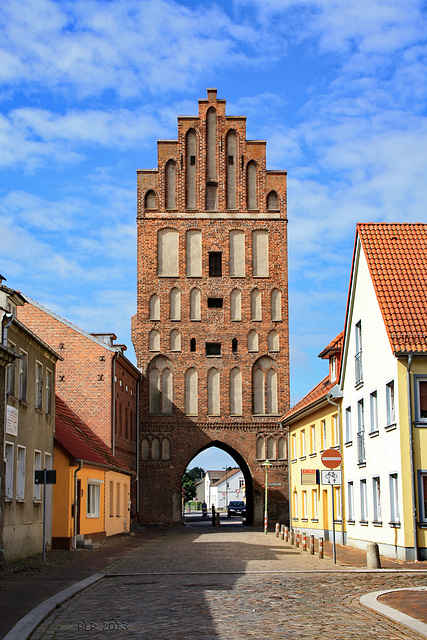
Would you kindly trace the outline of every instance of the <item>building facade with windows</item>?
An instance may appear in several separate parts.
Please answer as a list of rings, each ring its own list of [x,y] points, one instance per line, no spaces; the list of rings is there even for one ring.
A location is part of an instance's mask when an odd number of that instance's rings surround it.
[[[89,542],[102,540],[106,537],[129,532],[131,524],[131,509],[130,496],[131,482],[135,474],[111,453],[110,448],[56,395],[55,466],[57,473],[57,481],[53,488],[52,547],[57,548],[70,548],[84,545]]]
[[[342,452],[342,401],[337,392],[337,384],[339,377],[343,333],[340,333],[318,356],[329,361],[329,374],[282,417],[281,424],[289,430],[289,476],[290,524],[296,533],[319,536],[327,540],[332,538],[332,495],[334,502],[334,510],[336,541],[343,542],[343,497],[341,487],[337,486],[333,488],[321,484],[321,470],[326,470],[321,461],[321,455],[326,449],[335,448]]]
[[[212,506],[219,510],[226,511],[229,503],[234,500],[245,501],[245,483],[244,476],[240,469],[230,469],[226,471],[228,472],[222,471],[220,478],[210,484],[208,499],[206,502],[209,510]]]
[[[427,224],[358,224],[357,228],[346,316],[340,384],[343,394],[344,468],[345,474],[346,520],[348,544],[362,548],[369,542],[378,542],[382,554],[403,559],[426,559],[427,525],[427,395],[427,301],[425,284],[427,280],[425,257],[427,248]]]
[[[136,472],[137,462],[137,449],[138,407],[140,372],[125,356],[126,345],[115,344],[116,336],[112,333],[96,333],[90,334],[36,302],[26,297],[27,304],[20,308],[18,313],[23,322],[35,332],[43,336],[47,343],[61,355],[56,374],[56,393],[101,439],[116,457],[128,468]],[[137,480],[131,485],[132,512],[137,513]]]
[[[3,341],[16,356],[14,361],[6,367],[6,413],[4,437],[4,459],[5,463],[3,539],[6,562],[41,552],[43,548],[43,486],[34,483],[35,470],[53,469],[55,409],[54,402],[56,364],[59,358],[56,352],[16,318],[16,308],[24,304],[24,298],[16,292],[12,296],[2,284],[0,295],[9,302],[9,318],[3,322]],[[51,547],[52,499],[52,487],[48,486],[46,492],[46,546]]]
[[[182,474],[190,461],[201,450],[213,444],[229,450],[245,473],[250,495],[249,511],[256,520],[262,520],[262,460],[257,455],[257,440],[271,437],[272,471],[277,477],[270,501],[277,513],[286,511],[286,460],[278,419],[289,405],[288,344],[286,188],[286,172],[266,170],[266,142],[246,140],[246,118],[225,115],[225,100],[218,100],[215,89],[208,89],[207,99],[199,100],[198,116],[178,116],[178,140],[158,140],[158,168],[138,171],[137,216],[138,243],[137,314],[133,317],[132,336],[138,364],[146,379],[141,396],[141,481],[144,485],[161,487],[157,501],[149,493],[143,495],[141,508],[149,522],[180,521],[180,487]]]

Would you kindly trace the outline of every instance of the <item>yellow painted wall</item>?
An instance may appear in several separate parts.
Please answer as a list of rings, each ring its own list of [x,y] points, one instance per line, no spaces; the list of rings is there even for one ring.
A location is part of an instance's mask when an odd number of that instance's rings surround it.
[[[289,435],[290,481],[290,498],[292,519],[291,523],[292,527],[301,531],[308,529],[318,531],[318,535],[323,536],[325,530],[332,530],[332,492],[330,486],[318,485],[301,485],[301,470],[306,469],[326,469],[321,461],[321,454],[323,450],[336,446],[339,441],[339,434],[334,433],[335,425],[338,427],[337,408],[326,402],[324,405],[290,425]],[[335,489],[335,521],[340,505],[339,492]],[[306,492],[307,511],[304,515],[304,507],[303,492]],[[341,533],[343,525],[336,523],[336,531]],[[326,426],[326,439],[323,438],[323,420]],[[303,449],[303,431],[305,431],[305,456]],[[298,515],[295,514],[295,500],[297,501]],[[312,436],[312,427],[314,427],[314,442]],[[317,496],[314,495],[313,490],[317,490]],[[332,419],[336,415],[336,422]]]
[[[412,507],[412,485],[409,446],[409,432],[407,390],[407,358],[400,358],[398,362],[399,413],[402,463],[402,493],[405,498],[401,508],[405,539],[405,545],[409,547],[414,546]],[[427,427],[421,427],[413,426],[413,432],[414,465],[417,520],[419,519],[418,470],[427,470]],[[415,381],[414,376],[419,375],[427,376],[427,357],[414,357],[411,369],[412,415],[413,423],[416,419],[416,406]],[[417,539],[419,547],[427,547],[427,529],[418,527]]]
[[[130,476],[112,471],[106,471],[106,482],[105,495],[106,499],[105,506],[105,511],[106,515],[105,528],[107,536],[113,535],[129,531],[130,527],[130,512],[129,508],[130,492]],[[116,499],[119,494],[119,500]]]
[[[53,487],[53,501],[52,534],[53,537],[70,537],[72,534],[72,526],[71,507],[73,500],[73,489],[72,476],[69,457],[60,448],[55,445],[54,454],[54,468],[56,471],[56,483]]]

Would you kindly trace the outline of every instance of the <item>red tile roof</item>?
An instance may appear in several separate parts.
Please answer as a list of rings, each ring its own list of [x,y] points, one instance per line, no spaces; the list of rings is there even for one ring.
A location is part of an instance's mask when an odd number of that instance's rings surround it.
[[[427,352],[427,225],[419,223],[363,223],[356,226],[364,252],[380,308],[393,352]]]
[[[68,406],[61,398],[55,395],[55,439],[59,444],[70,456],[76,460],[80,460],[127,473],[134,473],[112,454],[110,450],[104,443]]]
[[[280,422],[287,420],[293,417],[301,411],[308,408],[312,405],[319,402],[324,399],[329,391],[336,385],[338,380],[341,357],[339,355],[337,365],[337,377],[332,383],[330,380],[330,373],[305,396],[284,415]],[[326,354],[334,355],[339,353],[341,355],[343,343],[344,330],[326,346],[319,355],[320,358],[326,357]]]

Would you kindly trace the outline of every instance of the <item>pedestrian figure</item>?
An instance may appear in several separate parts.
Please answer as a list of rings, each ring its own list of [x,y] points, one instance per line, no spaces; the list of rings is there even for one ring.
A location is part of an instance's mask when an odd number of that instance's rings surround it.
[[[216,520],[215,507],[216,506],[212,505],[212,526],[216,526]]]

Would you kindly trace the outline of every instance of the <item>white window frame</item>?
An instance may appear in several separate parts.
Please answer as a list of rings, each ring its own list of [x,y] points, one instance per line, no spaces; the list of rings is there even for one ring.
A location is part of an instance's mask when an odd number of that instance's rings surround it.
[[[36,392],[35,401],[35,406],[36,410],[42,410],[43,402],[43,365],[40,361],[36,361],[36,365],[35,388]]]
[[[297,491],[294,491],[293,494],[293,516],[291,516],[295,519],[298,519],[298,495]]]
[[[305,429],[302,429],[300,433],[301,433],[300,442],[301,440],[301,458],[305,458],[306,456],[306,446]]]
[[[378,402],[377,389],[370,393],[370,433],[372,434],[378,432]]]
[[[52,415],[53,403],[53,373],[51,369],[46,368],[46,379],[45,392],[46,404],[45,408],[46,414]]]
[[[36,470],[40,471],[42,468],[42,453],[38,450],[34,450],[34,458],[33,481],[33,500],[37,501],[41,501],[41,485],[35,483],[35,472]]]
[[[386,404],[387,426],[393,426],[396,422],[396,406],[395,385],[394,380],[392,380],[386,384]]]
[[[373,500],[373,512],[374,522],[382,522],[381,507],[381,489],[380,476],[373,476],[372,480]]]
[[[302,518],[303,520],[307,520],[308,519],[307,504],[307,492],[308,491],[304,490],[302,492]]]
[[[348,443],[352,442],[352,435],[351,414],[351,406],[350,406],[346,408],[345,413],[346,419],[345,417],[346,435],[346,443]]]
[[[5,444],[5,450],[4,454],[5,462],[5,496],[6,500],[12,500],[14,496],[14,470],[15,466],[14,457],[14,451],[15,447],[14,443],[6,441]]]
[[[101,493],[100,489],[103,482],[102,480],[88,478],[87,483],[87,489],[86,512],[86,518],[100,518],[100,497]]]
[[[321,423],[321,441],[322,451],[326,450],[327,442],[327,433],[326,420],[322,420]]]
[[[312,493],[312,521],[318,521],[318,490],[313,488]]]
[[[338,419],[338,415],[335,414],[331,417],[333,436],[334,443],[333,441],[333,446],[339,446],[339,434]]]
[[[16,480],[16,499],[21,501],[25,501],[26,477],[26,447],[21,445],[17,445]]]
[[[28,382],[28,354],[21,349],[20,352],[21,357],[19,363],[19,400],[25,403],[27,402]]]
[[[368,512],[367,489],[367,482],[365,478],[360,479],[360,523],[368,523]]]
[[[6,366],[6,394],[15,397],[16,377],[16,360],[15,360]],[[16,346],[13,342],[8,341],[7,345],[9,349],[15,352]]]
[[[363,384],[363,377],[362,354],[362,324],[360,319],[355,325],[355,386],[358,387]]]
[[[347,517],[347,521],[353,522],[355,521],[354,504],[354,482],[350,480],[347,484],[347,495],[348,499],[347,510],[348,514]]]
[[[311,425],[310,430],[310,440],[311,452],[310,452],[312,455],[316,453],[316,427],[315,425]]]
[[[400,524],[399,494],[398,477],[398,472],[394,473],[390,473],[389,476],[390,503],[390,524]]]
[[[297,458],[297,448],[296,435],[294,432],[292,435],[292,453],[291,451],[292,460],[296,460]]]

